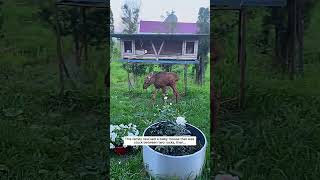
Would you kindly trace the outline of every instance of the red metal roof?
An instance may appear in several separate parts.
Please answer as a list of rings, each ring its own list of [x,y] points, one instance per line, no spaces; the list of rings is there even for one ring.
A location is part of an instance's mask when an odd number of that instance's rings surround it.
[[[140,21],[140,33],[170,33],[170,31],[168,27],[164,22],[158,21]],[[198,27],[196,23],[192,23],[178,22],[175,30],[174,33],[181,34],[195,34],[197,33],[199,28]]]

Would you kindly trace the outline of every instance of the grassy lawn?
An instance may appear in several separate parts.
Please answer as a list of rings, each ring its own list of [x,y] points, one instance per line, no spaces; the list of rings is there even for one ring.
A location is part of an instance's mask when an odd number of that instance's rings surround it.
[[[217,153],[214,157],[214,173],[226,173],[236,175],[245,180],[300,180],[319,179],[320,175],[320,139],[319,135],[320,131],[320,72],[319,45],[318,47],[319,35],[319,20],[320,14],[318,10],[320,6],[318,2],[317,7],[313,10],[310,26],[305,32],[304,51],[304,73],[302,77],[296,77],[295,80],[289,80],[288,75],[280,73],[281,71],[278,66],[272,65],[273,61],[272,57],[257,53],[257,48],[253,43],[259,31],[261,20],[257,23],[252,20],[248,24],[248,49],[247,56],[246,109],[241,111],[235,108],[236,104],[231,102],[223,104],[218,116],[218,132],[216,148]],[[215,82],[217,86],[220,82],[222,86],[222,102],[238,95],[238,78],[239,71],[238,64],[233,63],[235,58],[235,46],[225,48],[228,56],[223,62],[220,62],[216,70],[217,78]],[[233,38],[232,42],[237,39]]]
[[[315,69],[320,69],[320,64],[314,64],[311,66],[306,66],[306,73],[304,79],[299,79],[295,81],[275,79],[273,80],[265,78],[258,81],[251,81],[247,97],[247,110],[238,112],[231,108],[233,104],[227,104],[223,106],[219,116],[219,130],[217,139],[217,154],[214,165],[214,172],[222,171],[237,175],[247,180],[251,180],[260,179],[260,180],[281,179],[299,180],[304,179],[317,179],[320,175],[319,167],[320,159],[320,126],[319,122],[320,116],[320,91],[319,70],[316,74],[310,73]],[[252,72],[251,76],[255,76]]]
[[[319,126],[320,112],[320,82],[319,75],[320,62],[318,57],[309,58],[305,55],[304,74],[302,77],[296,77],[295,80],[289,80],[288,75],[280,73],[279,68],[272,65],[271,58],[249,50],[255,48],[249,46],[248,54],[246,90],[246,110],[240,111],[235,108],[236,104],[231,102],[223,104],[218,116],[218,132],[216,149],[218,153],[214,157],[214,173],[226,173],[236,175],[242,179],[251,180],[268,180],[272,179],[297,180],[318,179],[320,176],[320,140],[319,136],[320,130]],[[238,77],[239,69],[237,64],[221,62],[216,69],[217,77],[216,84],[222,83],[222,102],[238,95]],[[306,33],[306,37],[305,41],[306,47],[305,51],[306,55],[311,52],[315,54],[319,53],[316,48],[317,40],[313,38],[309,33],[314,31],[319,26],[313,21],[314,22]],[[320,16],[318,11],[315,11],[315,19]]]
[[[121,63],[117,62],[111,62],[111,103],[110,101],[111,108],[111,117],[110,122],[111,124],[132,123],[136,124],[140,132],[142,133],[146,127],[155,122],[155,113],[158,113],[158,107],[162,106],[161,93],[158,94],[156,106],[152,107],[151,104],[151,94],[154,87],[150,87],[146,93],[142,88],[144,77],[139,78],[138,88],[137,87],[129,93],[128,87],[126,71],[121,67]],[[178,109],[180,113],[185,113],[186,120],[190,123],[201,129],[206,135],[207,140],[210,141],[210,101],[209,99],[210,95],[208,77],[205,85],[202,87],[195,85],[191,78],[190,80],[191,74],[187,74],[189,79],[187,96],[182,96],[181,101],[175,104],[173,99],[172,90],[168,91],[170,100],[173,102],[173,107]],[[110,170],[112,179],[132,179],[136,180],[145,179],[149,179],[149,177],[145,171],[143,165],[142,152],[140,147],[139,151],[123,156],[118,156],[111,152],[112,156],[111,155]],[[178,89],[181,94],[183,91],[183,81],[182,66],[173,68],[175,72],[181,72],[179,75],[181,80],[178,83]],[[207,163],[205,167],[202,179],[209,179],[209,166],[208,161],[210,160],[209,151],[210,142],[207,148]],[[188,71],[191,73],[191,69]]]
[[[58,96],[55,89],[57,81],[55,77],[54,64],[50,64],[46,66],[42,65],[35,66],[23,73],[20,68],[16,68],[12,76],[7,80],[1,79],[0,97],[0,140],[1,144],[0,151],[0,179],[96,179],[101,179],[105,177],[106,168],[106,149],[104,141],[106,137],[105,130],[105,105],[102,97],[97,95],[91,95],[83,92],[73,91],[68,92],[62,97]]]
[[[0,180],[39,180],[46,179],[51,180],[106,179],[107,164],[106,159],[108,152],[106,125],[106,107],[104,100],[103,74],[106,63],[105,52],[89,49],[91,68],[88,73],[75,78],[77,88],[68,91],[62,96],[58,95],[58,77],[56,60],[55,37],[52,30],[42,25],[34,16],[38,9],[34,2],[5,1],[2,11],[5,17],[3,26],[5,37],[0,44]],[[320,74],[319,23],[320,11],[315,10],[309,27],[305,34],[305,64],[304,75],[292,81],[285,75],[281,74],[277,68],[271,65],[272,58],[258,53],[253,44],[261,23],[261,18],[249,23],[246,106],[245,110],[240,111],[232,101],[223,104],[218,117],[218,135],[216,141],[216,153],[213,159],[213,169],[209,168],[209,142],[207,150],[207,161],[201,179],[209,179],[209,172],[234,174],[246,180],[315,180],[320,178]],[[120,63],[112,61],[111,66],[111,124],[132,123],[137,125],[140,132],[156,120],[154,115],[162,104],[160,93],[157,98],[157,106],[151,107],[151,88],[146,91],[142,89],[143,77],[139,78],[138,86],[133,91],[128,91],[127,76]],[[184,113],[187,121],[201,129],[210,142],[209,73],[207,69],[205,85],[201,87],[194,84],[190,67],[188,77],[188,94],[182,97],[178,104],[173,103],[173,107]],[[238,95],[238,66],[235,62],[236,39],[231,34],[226,44],[226,59],[220,63],[216,69],[217,77],[215,84],[222,84],[222,102]],[[150,178],[144,170],[141,149],[124,156],[117,156],[111,151],[110,173],[113,180],[141,180]],[[178,84],[179,93],[183,92],[183,68],[178,66],[173,71],[178,72],[181,79]],[[72,52],[70,38],[65,38],[64,51],[68,57]],[[73,59],[66,57],[68,65],[72,64]],[[72,74],[76,68],[69,66]],[[172,91],[168,92],[172,102]],[[71,89],[69,84],[66,89]],[[320,8],[319,2],[316,8]]]
[[[5,36],[0,42],[1,51],[0,58],[0,179],[20,180],[65,179],[106,179],[106,147],[104,142],[106,138],[105,127],[105,108],[104,97],[97,89],[94,82],[86,84],[79,80],[79,88],[68,92],[62,97],[58,96],[58,79],[56,59],[55,38],[53,31],[41,25],[39,19],[35,18],[38,7],[29,2],[17,1],[5,1],[2,10],[4,17],[3,29]],[[70,44],[66,40],[64,52],[69,52]],[[91,58],[97,60],[96,55],[104,58],[98,53],[92,53]],[[66,62],[73,61],[69,57]],[[92,91],[83,87],[91,87]]]

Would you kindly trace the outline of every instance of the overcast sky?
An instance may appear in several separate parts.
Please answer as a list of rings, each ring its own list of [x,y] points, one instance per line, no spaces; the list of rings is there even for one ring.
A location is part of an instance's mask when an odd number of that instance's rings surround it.
[[[209,7],[210,1],[208,0],[140,0],[141,2],[140,20],[144,20],[163,21],[161,17],[166,15],[166,11],[170,11],[174,10],[179,22],[196,22],[198,17],[198,12],[200,7]],[[121,17],[122,13],[121,7],[126,0],[110,0],[112,10],[114,19],[115,32],[121,32],[123,28],[121,21]]]

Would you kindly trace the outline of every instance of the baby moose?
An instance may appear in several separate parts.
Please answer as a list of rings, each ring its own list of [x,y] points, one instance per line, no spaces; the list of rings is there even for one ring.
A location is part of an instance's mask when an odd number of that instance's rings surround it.
[[[153,102],[154,102],[158,90],[161,89],[162,89],[162,93],[164,97],[166,94],[167,87],[171,87],[175,96],[177,103],[179,95],[176,86],[176,84],[179,79],[179,78],[176,73],[170,72],[160,72],[158,73],[152,73],[148,75],[145,79],[143,87],[143,89],[147,89],[151,84],[154,84],[155,89],[153,95]]]

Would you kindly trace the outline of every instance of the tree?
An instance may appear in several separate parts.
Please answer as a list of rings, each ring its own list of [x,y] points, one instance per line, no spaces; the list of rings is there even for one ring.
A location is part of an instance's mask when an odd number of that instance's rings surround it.
[[[140,9],[140,1],[134,0],[127,0],[122,7],[122,17],[121,17],[123,25],[125,26],[123,33],[130,34],[136,33],[138,28],[138,24]],[[123,68],[128,72],[128,78],[130,73],[132,73],[134,77],[134,84],[136,84],[138,75],[139,76],[145,74],[147,67],[146,65],[133,63],[135,64],[123,64]],[[131,87],[132,86],[130,80],[129,83],[129,87]]]
[[[177,25],[178,21],[178,19],[176,15],[175,16],[175,11],[172,10],[170,14],[167,10],[166,14],[167,12],[167,16],[164,21],[164,22],[166,25],[168,29],[169,34],[170,33],[174,33],[176,30]]]
[[[204,38],[199,41],[198,56],[199,61],[200,59],[200,63],[199,65],[195,65],[196,71],[196,83],[201,84],[203,83],[204,76],[206,67],[207,67],[208,63],[209,42],[209,40],[208,38]],[[204,34],[209,34],[210,32],[210,12],[209,8],[200,7],[198,14],[198,18],[197,25],[199,28],[199,32],[197,33]]]
[[[123,6],[122,7],[123,16],[121,17],[122,21],[122,22],[125,26],[123,32],[127,34],[132,34],[137,32],[138,23],[140,10],[140,1],[134,0],[127,0]]]
[[[281,65],[283,71],[293,71],[298,70],[301,74],[303,71],[303,33],[305,29],[307,29],[310,22],[310,18],[313,8],[318,1],[312,0],[299,0],[297,1],[290,1],[289,5],[291,2],[298,3],[294,6],[290,6],[283,8],[275,7],[270,10],[263,18],[263,22],[262,27],[263,30],[260,42],[260,44],[263,44],[264,51],[262,52],[268,53],[272,52],[272,46],[274,46],[275,59],[274,63]],[[293,47],[292,51],[297,52],[297,56],[292,60],[289,52],[288,45],[288,41],[296,41],[290,39],[292,36],[292,30],[295,25],[296,33],[297,47]],[[271,30],[274,29],[275,35],[275,45],[271,44],[269,36]],[[290,27],[289,24],[296,24]],[[294,22],[290,22],[295,19],[297,20]],[[292,11],[292,8],[297,9]],[[296,62],[296,64],[292,63]]]
[[[108,27],[110,32],[110,33],[114,33],[114,23],[113,14],[111,8],[109,8],[110,14],[110,18],[109,16],[110,22],[110,23]],[[110,39],[110,50],[112,54],[113,52],[113,47],[114,43],[111,37]]]
[[[4,36],[3,32],[2,34],[2,29],[4,21],[3,15],[2,12],[2,7],[1,7],[3,3],[4,2],[0,1],[0,38],[1,40]]]
[[[112,8],[109,8],[110,14],[110,24],[109,25],[110,33],[114,33],[114,24],[113,13],[111,9]]]
[[[176,30],[177,25],[178,21],[178,17],[175,15],[175,11],[174,10],[170,11],[172,12],[166,11],[166,17],[162,16],[161,17],[161,18],[165,18],[164,21],[165,24],[168,30],[168,33],[174,33]],[[162,64],[161,63],[160,68],[164,71],[170,72],[172,69],[173,65],[171,64]]]
[[[100,22],[105,22],[107,15],[108,11],[104,9],[88,9],[85,13],[84,9],[72,7],[59,8],[59,18],[61,26],[61,36],[67,36],[71,35],[73,39],[74,45],[74,50],[76,64],[80,66],[81,62],[81,58],[83,54],[84,44],[84,40],[83,38],[86,34],[88,44],[94,46],[98,48],[106,44],[107,37],[105,34],[105,24]],[[40,8],[38,12],[38,15],[43,23],[54,31],[56,31],[56,26],[54,18],[55,13],[54,12],[53,3],[49,1],[40,1],[39,4]],[[81,19],[84,12],[87,20],[85,25],[83,23],[83,19]]]

